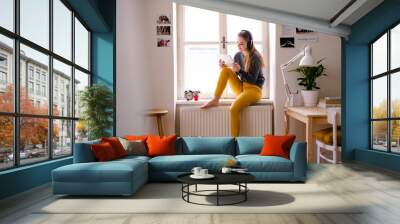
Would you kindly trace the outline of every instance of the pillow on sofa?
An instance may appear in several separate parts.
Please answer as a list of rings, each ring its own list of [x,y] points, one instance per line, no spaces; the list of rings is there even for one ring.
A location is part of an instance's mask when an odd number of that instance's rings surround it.
[[[265,135],[264,138],[264,144],[262,149],[260,155],[265,156],[278,156],[283,157],[289,159],[290,155],[290,149],[296,137],[295,135],[279,136]]]
[[[148,148],[148,156],[155,157],[155,156],[170,155],[176,155],[176,148],[175,146],[177,137],[176,135],[173,135],[169,136],[162,136],[164,137],[156,136],[148,136],[146,141]]]
[[[124,138],[125,139],[132,141],[140,140],[141,141],[146,142],[146,141],[148,137],[147,135],[136,136],[134,135],[125,135]]]
[[[116,154],[115,155],[115,151],[112,146],[109,142],[104,142],[97,144],[93,144],[91,145],[91,149],[97,161],[101,162],[106,161],[114,160],[114,159],[118,158]]]
[[[120,158],[126,156],[126,152],[124,148],[117,137],[104,137],[100,140],[103,142],[107,142],[110,143],[110,144],[114,150],[117,157],[118,158]]]
[[[144,142],[140,140],[128,140],[123,138],[119,138],[120,141],[125,150],[127,155],[135,155],[146,156],[147,154],[147,149]]]

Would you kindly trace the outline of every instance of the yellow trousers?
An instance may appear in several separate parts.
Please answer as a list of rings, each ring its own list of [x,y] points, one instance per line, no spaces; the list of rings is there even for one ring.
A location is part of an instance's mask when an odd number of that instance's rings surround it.
[[[240,81],[235,72],[231,68],[225,67],[221,69],[216,89],[214,94],[216,97],[220,97],[226,87],[228,82],[232,90],[236,96],[236,100],[232,104],[230,108],[231,122],[231,135],[235,137],[239,136],[240,130],[240,113],[243,109],[251,104],[255,103],[260,100],[262,95],[262,91],[260,87],[256,85],[245,82]]]

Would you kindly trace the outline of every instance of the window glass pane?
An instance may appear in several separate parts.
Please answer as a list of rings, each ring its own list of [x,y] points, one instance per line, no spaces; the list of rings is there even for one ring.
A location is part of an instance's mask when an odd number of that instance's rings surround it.
[[[52,135],[53,141],[53,157],[59,157],[69,155],[73,154],[72,153],[72,121],[70,120],[53,120],[53,131]]]
[[[400,153],[400,120],[395,120],[391,121],[391,142],[392,140],[391,151],[393,152]]]
[[[29,40],[38,44],[43,47],[48,48],[49,44],[49,0],[20,0],[20,29],[21,35]]]
[[[25,164],[37,162],[42,160],[46,160],[49,158],[48,147],[48,119],[23,117],[20,120],[20,159],[21,164]]]
[[[185,41],[219,41],[219,14],[216,12],[197,8],[185,6],[184,11],[185,9],[184,18]]]
[[[184,72],[185,76],[184,85],[184,90],[199,90],[202,97],[210,97],[213,95],[217,81],[219,73],[219,67],[218,62],[219,58],[219,45],[218,44],[214,45],[185,45],[185,61]]]
[[[48,66],[49,58],[48,56],[22,44],[21,43],[20,64],[20,109],[22,113],[28,114],[32,114],[47,115],[48,113],[49,100],[48,87]]]
[[[80,99],[81,92],[89,85],[89,75],[80,71],[80,70],[75,69],[75,117],[80,117],[81,114]]]
[[[387,71],[387,34],[385,34],[374,43],[373,43],[372,47],[373,53],[372,60],[373,76],[380,74]]]
[[[400,67],[400,25],[397,25],[396,27],[391,30],[391,69],[394,69]]]
[[[0,10],[1,8],[0,15],[0,26],[9,30],[12,31],[14,30],[13,26],[14,8],[13,3],[14,5],[14,0],[1,0],[0,3]]]
[[[228,44],[227,47],[227,53],[233,58],[236,53],[239,52],[237,45],[238,44]],[[262,45],[260,44],[255,44],[256,49],[258,50],[260,54],[264,54],[263,53]]]
[[[254,41],[261,41],[262,39],[262,21],[231,15],[227,15],[227,40],[236,42],[238,33],[242,30],[247,30],[251,32]]]
[[[373,114],[372,118],[387,118],[387,77],[385,76],[380,78],[372,80],[373,91],[372,96]]]
[[[57,116],[68,117],[72,117],[72,83],[71,66],[65,64],[59,61],[54,59],[53,62],[53,114]]]
[[[14,87],[13,58],[13,40],[6,37],[0,34],[0,112],[14,112]]]
[[[14,163],[13,146],[13,118],[9,116],[0,116],[0,166],[0,170],[3,169],[7,168],[12,167]]]
[[[86,69],[89,69],[89,33],[86,29],[76,17],[75,20],[75,63]]]
[[[372,131],[373,149],[385,151],[387,151],[387,121],[373,121],[372,124]]]
[[[70,60],[71,60],[71,51],[72,45],[71,41],[72,35],[72,23],[71,25],[72,12],[59,0],[53,0],[53,15],[54,19],[53,22],[53,45],[54,43],[53,50],[54,52]]]
[[[75,143],[80,142],[84,142],[88,140],[88,130],[86,122],[83,120],[79,120],[75,122]]]
[[[400,118],[400,76],[400,72],[396,73],[391,75],[391,116],[393,117]]]

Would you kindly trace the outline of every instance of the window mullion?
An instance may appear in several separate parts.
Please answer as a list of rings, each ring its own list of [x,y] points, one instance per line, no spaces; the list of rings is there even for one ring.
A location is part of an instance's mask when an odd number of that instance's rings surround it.
[[[20,104],[19,106],[20,96],[20,82],[19,78],[20,68],[20,42],[18,38],[14,38],[14,70],[13,68],[14,73],[14,110],[15,114],[19,114],[20,110]],[[20,146],[20,118],[14,115],[14,127],[13,132],[14,144],[14,166],[19,166],[20,162],[20,157],[19,152]],[[20,28],[20,0],[14,0],[14,29],[17,35],[19,35]]]
[[[391,73],[387,74],[387,117],[389,118],[393,117],[391,115]],[[390,71],[390,50],[391,52],[390,39],[390,28],[387,33],[387,71]],[[388,144],[388,152],[391,152],[391,142],[392,144],[391,135],[391,122],[393,121],[388,120],[387,125],[387,136]]]

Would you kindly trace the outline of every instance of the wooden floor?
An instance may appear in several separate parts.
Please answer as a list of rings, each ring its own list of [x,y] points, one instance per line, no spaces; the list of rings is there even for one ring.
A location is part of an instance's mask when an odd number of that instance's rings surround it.
[[[400,224],[400,175],[382,170],[355,163],[349,163],[342,165],[330,165],[312,166],[309,172],[308,182],[316,183],[321,185],[333,192],[345,200],[351,202],[351,201],[362,202],[367,205],[363,208],[361,213],[353,214],[150,214],[37,214],[33,213],[37,208],[51,202],[55,197],[51,195],[50,186],[45,186],[10,199],[0,202],[0,223],[26,223],[31,224],[72,223],[76,224],[80,223],[89,224],[99,223],[110,224],[155,224],[159,223],[166,224],[192,224],[218,224],[222,223],[235,224],[239,223],[252,224],[267,223],[271,224],[278,223],[302,223],[306,224],[321,223],[359,223]]]

